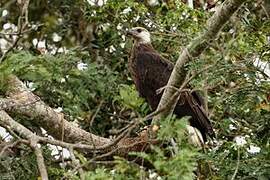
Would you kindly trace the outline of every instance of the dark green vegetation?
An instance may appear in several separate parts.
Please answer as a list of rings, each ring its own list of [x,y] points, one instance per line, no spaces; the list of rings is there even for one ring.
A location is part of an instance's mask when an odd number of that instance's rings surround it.
[[[162,3],[153,7],[139,1],[109,0],[104,6],[93,6],[82,0],[76,1],[69,0],[63,1],[57,1],[36,0],[30,2],[28,10],[30,25],[39,25],[30,32],[24,33],[18,43],[18,47],[9,52],[4,60],[0,65],[0,82],[4,79],[7,74],[15,74],[26,83],[33,82],[33,92],[53,108],[61,107],[67,119],[71,121],[75,121],[85,130],[104,137],[108,137],[125,126],[136,117],[148,115],[150,111],[146,103],[138,96],[128,73],[127,62],[132,42],[125,35],[125,30],[135,26],[143,26],[152,32],[153,46],[165,57],[174,62],[178,57],[180,50],[186,46],[200,31],[204,30],[207,20],[213,13],[202,9],[191,9],[179,2]],[[203,151],[199,150],[188,144],[184,133],[185,121],[167,119],[162,121],[162,127],[159,133],[159,138],[164,141],[174,137],[177,144],[173,150],[171,146],[166,148],[154,147],[152,153],[132,153],[133,155],[142,157],[152,163],[151,171],[131,161],[118,157],[113,161],[108,162],[88,163],[85,168],[86,179],[131,179],[150,178],[155,179],[159,176],[163,179],[191,179],[195,177],[214,179],[231,179],[236,172],[235,179],[268,179],[270,175],[270,148],[269,144],[270,114],[269,98],[270,88],[269,78],[257,68],[253,66],[253,61],[257,58],[269,63],[270,55],[270,21],[262,10],[252,1],[241,8],[223,29],[218,38],[209,43],[209,48],[197,59],[185,67],[190,71],[198,71],[209,66],[207,70],[195,77],[191,82],[192,87],[197,90],[201,90],[202,94],[207,90],[209,111],[217,136],[217,144]],[[15,177],[19,179],[36,179],[39,174],[34,156],[30,148],[21,145],[16,156],[2,157],[0,163],[0,174],[11,178]],[[74,168],[68,165],[64,167],[60,166],[54,159],[48,147],[44,145],[43,152],[50,179],[59,179],[64,176],[73,179],[79,179],[78,173],[67,171]],[[17,23],[20,12],[14,1],[4,0],[1,5],[1,11],[8,10],[9,14],[0,19],[0,27],[7,23]],[[17,121],[34,130],[37,126],[26,121],[26,117],[15,116]],[[46,47],[42,48],[32,44],[33,39],[46,40]],[[83,165],[90,159],[79,153],[74,153]],[[80,70],[76,67],[82,63],[87,64],[87,69]],[[59,41],[53,40],[54,32],[63,38]],[[253,146],[260,147],[260,151],[255,153],[251,151]],[[237,145],[235,137],[242,139],[242,145]],[[5,85],[0,83],[0,93],[5,91]],[[67,51],[55,53],[53,49],[62,49]],[[167,153],[172,152],[173,156],[169,158]],[[0,38],[5,37],[0,32]]]

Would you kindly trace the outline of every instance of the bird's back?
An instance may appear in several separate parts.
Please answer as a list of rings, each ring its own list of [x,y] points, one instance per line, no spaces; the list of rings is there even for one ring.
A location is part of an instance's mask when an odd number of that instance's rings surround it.
[[[140,95],[145,98],[150,105],[152,110],[156,109],[160,100],[162,94],[157,94],[156,91],[160,88],[166,85],[169,79],[171,73],[173,69],[173,64],[160,56],[153,48],[150,44],[143,44],[134,46],[129,61],[129,69],[131,73],[132,78],[134,81],[137,89]]]
[[[146,99],[150,106],[152,110],[155,110],[157,107],[161,98],[162,93],[157,94],[157,90],[165,86],[166,86],[174,66],[173,64],[158,54],[153,48],[150,44],[141,44],[137,45],[135,44],[132,50],[131,56],[129,60],[129,69],[131,73],[132,78],[138,91],[140,95]],[[190,125],[195,127],[199,129],[202,134],[204,139],[206,139],[206,134],[209,134],[210,136],[214,136],[214,132],[211,124],[208,118],[206,113],[203,108],[200,96],[195,92],[183,92],[180,96],[179,100],[173,112],[179,117],[187,116],[191,116]]]

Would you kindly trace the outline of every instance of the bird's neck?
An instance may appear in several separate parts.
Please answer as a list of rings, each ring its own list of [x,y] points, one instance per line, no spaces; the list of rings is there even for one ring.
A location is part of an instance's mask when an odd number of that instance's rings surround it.
[[[144,38],[136,39],[135,40],[136,43],[139,44],[151,44],[151,40],[150,37],[146,36]]]
[[[136,48],[136,50],[140,50],[149,51],[149,50],[153,51],[154,49],[151,43],[141,43],[135,42],[133,47],[134,51]]]

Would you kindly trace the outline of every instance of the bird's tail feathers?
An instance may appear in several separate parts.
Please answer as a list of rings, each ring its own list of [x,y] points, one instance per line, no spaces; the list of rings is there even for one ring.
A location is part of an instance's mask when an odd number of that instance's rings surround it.
[[[189,104],[192,109],[193,112],[196,116],[195,120],[196,119],[197,119],[199,124],[202,129],[198,129],[202,131],[202,132],[206,132],[206,133],[211,139],[215,138],[215,134],[210,121],[207,115],[207,114],[203,108],[199,103],[193,101],[196,101],[193,99],[192,94],[188,93],[185,95],[189,96],[189,97],[185,99],[187,99]],[[205,136],[204,138],[206,138]]]

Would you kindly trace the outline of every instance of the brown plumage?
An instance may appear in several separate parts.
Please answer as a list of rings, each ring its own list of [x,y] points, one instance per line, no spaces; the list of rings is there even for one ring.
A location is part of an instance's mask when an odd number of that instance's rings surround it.
[[[152,47],[150,39],[150,34],[145,28],[137,27],[132,29],[127,33],[134,38],[134,43],[128,63],[130,72],[140,96],[146,99],[150,106],[152,110],[156,109],[159,103],[162,94],[157,94],[156,91],[166,85],[168,81],[174,66],[172,63],[164,58]],[[203,107],[202,98],[195,92],[183,92],[180,96],[179,100],[173,112],[179,117],[187,116],[191,116],[190,125],[198,129],[201,133],[205,141],[208,134],[210,137],[214,137],[214,132],[211,124]]]

